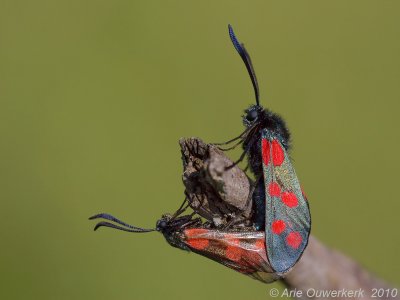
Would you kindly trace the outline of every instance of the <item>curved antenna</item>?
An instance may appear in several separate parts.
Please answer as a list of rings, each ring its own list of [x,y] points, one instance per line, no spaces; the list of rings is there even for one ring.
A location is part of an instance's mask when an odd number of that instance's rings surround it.
[[[94,230],[95,231],[100,227],[108,227],[128,232],[140,233],[151,232],[156,230],[150,229],[139,229],[141,230],[135,229],[130,229],[120,226],[104,221],[102,221],[95,225]]]
[[[100,213],[89,218],[89,220],[97,219],[100,218],[115,222],[123,226],[119,226],[109,222],[103,222],[105,221],[100,222],[95,226],[94,230],[97,230],[98,228],[103,226],[125,231],[132,232],[148,232],[155,231],[155,229],[147,229],[133,226],[126,223],[116,218],[109,214],[104,213]]]
[[[251,59],[248,53],[245,48],[243,43],[239,43],[230,24],[228,25],[229,35],[231,40],[235,48],[241,57],[246,67],[251,79],[253,86],[255,94],[256,102],[257,106],[259,106],[259,89],[257,80],[253,65],[252,64]]]

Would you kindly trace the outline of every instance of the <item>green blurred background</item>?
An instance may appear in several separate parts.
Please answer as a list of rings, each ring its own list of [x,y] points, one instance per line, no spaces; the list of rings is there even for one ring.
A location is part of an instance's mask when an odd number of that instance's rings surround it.
[[[400,162],[399,119],[400,101],[400,1],[394,1],[192,1],[8,1],[0,0],[0,188],[1,206],[0,299],[7,299],[254,299],[267,299],[269,287],[283,288],[279,283],[267,286],[234,272],[200,256],[183,252],[169,246],[159,233],[136,235],[110,230],[92,231],[93,224],[86,219],[94,213],[109,212],[137,226],[152,227],[162,213],[174,211],[183,199],[182,170],[178,141],[183,136],[199,136],[208,141],[224,141],[242,132],[241,113],[246,106],[254,102],[252,87],[244,66],[228,39],[227,24],[232,24],[240,40],[245,42],[257,71],[263,104],[284,116],[293,134],[295,167],[310,200],[313,218],[313,234],[327,244],[343,251],[389,282],[400,284],[399,198],[397,193]]]

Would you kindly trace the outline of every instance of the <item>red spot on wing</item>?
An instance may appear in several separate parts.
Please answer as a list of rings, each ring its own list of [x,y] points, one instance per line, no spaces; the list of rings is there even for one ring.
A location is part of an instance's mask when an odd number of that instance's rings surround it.
[[[285,230],[286,226],[285,222],[282,220],[275,220],[272,224],[271,228],[273,233],[278,234],[278,235],[282,233]]]
[[[289,233],[287,237],[286,238],[286,243],[291,247],[295,249],[297,249],[300,245],[302,242],[302,237],[299,232],[294,231],[290,233]]]
[[[265,242],[264,238],[262,239],[257,239],[254,245],[257,250],[260,249],[265,249]]]
[[[242,249],[236,246],[228,246],[226,249],[225,254],[227,258],[233,261],[240,261],[241,258],[244,254]]]
[[[185,230],[185,234],[189,237],[197,235],[202,234],[209,232],[209,230],[201,228],[190,228],[192,229],[187,229]]]
[[[272,143],[272,154],[273,162],[274,166],[279,166],[283,163],[284,159],[284,153],[281,147],[281,146],[277,140],[273,140]]]
[[[270,144],[268,140],[264,138],[262,140],[262,158],[265,165],[268,165],[270,157]]]
[[[239,246],[240,244],[240,240],[235,238],[236,239],[231,239],[227,241],[229,243],[235,246]]]
[[[269,186],[269,192],[270,196],[275,197],[273,196],[278,197],[279,197],[281,193],[281,190],[279,184],[275,182],[271,182]]]
[[[209,240],[205,239],[188,239],[186,242],[191,248],[199,250],[203,250],[207,247],[209,246]]]
[[[296,196],[293,192],[283,192],[281,198],[284,204],[291,208],[296,207],[298,204],[298,200]]]
[[[189,246],[193,248],[198,250],[202,250],[209,246],[209,241],[206,237],[202,238],[201,237],[202,234],[208,233],[209,230],[200,228],[190,228],[192,229],[187,229],[185,230],[186,242]]]
[[[200,228],[188,228],[190,229],[185,229],[185,235],[189,238],[197,238],[197,236],[206,233],[210,232],[209,231],[208,229]]]

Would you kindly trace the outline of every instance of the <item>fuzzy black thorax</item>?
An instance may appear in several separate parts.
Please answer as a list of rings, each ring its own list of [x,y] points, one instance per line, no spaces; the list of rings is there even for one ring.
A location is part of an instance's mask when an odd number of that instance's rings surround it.
[[[262,131],[266,130],[279,140],[286,151],[290,151],[290,133],[283,118],[277,114],[259,105],[252,105],[245,110],[245,114],[242,116],[243,120],[243,124],[247,127],[248,133],[243,138],[243,147],[244,151],[248,152],[248,157],[251,170],[254,174],[260,174],[262,168],[261,161],[261,147],[260,143],[261,139]]]

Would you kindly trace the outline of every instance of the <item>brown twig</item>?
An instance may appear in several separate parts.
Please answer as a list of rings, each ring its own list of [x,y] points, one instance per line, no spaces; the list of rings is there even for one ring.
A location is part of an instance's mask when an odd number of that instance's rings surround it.
[[[226,170],[233,163],[223,152],[216,147],[205,143],[198,138],[180,139],[184,169],[183,178],[190,205],[197,213],[217,226],[227,225],[232,217],[245,220],[251,213],[251,202],[247,206],[251,180],[246,175],[238,166]],[[301,259],[287,275],[281,280],[292,293],[291,296],[301,299],[311,298],[338,299],[358,298],[373,299],[374,289],[392,289],[389,284],[376,277],[350,258],[335,250],[329,248],[312,236],[307,247]],[[375,298],[384,299],[395,299],[389,295],[385,294],[379,298],[377,292]],[[315,294],[325,292],[325,297]],[[396,300],[400,298],[397,294]]]

